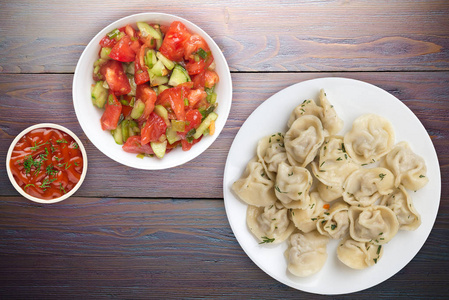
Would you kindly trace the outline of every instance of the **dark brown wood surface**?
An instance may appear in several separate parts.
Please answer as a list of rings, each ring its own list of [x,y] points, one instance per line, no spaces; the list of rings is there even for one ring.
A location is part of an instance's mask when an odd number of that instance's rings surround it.
[[[440,209],[432,232],[420,252],[404,269],[383,283],[362,292],[334,297],[339,299],[410,298],[444,298],[449,280],[449,67],[449,3],[445,1],[262,1],[173,1],[161,3],[134,1],[44,1],[22,1],[1,1],[0,37],[0,298],[133,298],[257,298],[323,299],[328,297],[308,294],[288,287],[269,277],[248,258],[235,239],[224,211],[222,184],[226,157],[234,137],[250,113],[271,95],[297,82],[319,77],[344,77],[362,80],[381,87],[401,100],[416,114],[430,135],[439,157],[442,180]],[[149,11],[172,13],[193,21],[211,35],[223,51],[231,69],[233,82],[233,104],[226,126],[214,144],[203,154],[185,165],[162,171],[135,170],[118,164],[102,154],[90,143],[78,124],[73,108],[71,94],[73,74],[79,56],[90,39],[106,25],[124,16]],[[7,179],[5,164],[6,152],[15,135],[28,126],[41,122],[59,123],[73,130],[87,147],[89,166],[87,178],[75,196],[61,203],[49,206],[32,203],[19,196]]]

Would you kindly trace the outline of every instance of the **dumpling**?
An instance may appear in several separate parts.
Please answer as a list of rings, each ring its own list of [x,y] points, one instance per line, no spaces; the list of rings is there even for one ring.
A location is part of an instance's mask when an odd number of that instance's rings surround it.
[[[312,115],[319,118],[323,113],[323,108],[318,105],[317,105],[315,101],[311,99],[307,99],[309,100],[305,100],[293,110],[291,114],[287,124],[289,128],[290,128],[295,120],[303,116],[308,115]]]
[[[333,203],[329,210],[324,212],[319,218],[317,224],[317,229],[320,234],[327,236],[333,239],[339,239],[348,234],[349,228],[349,214],[348,216],[349,205],[342,201],[337,202]]]
[[[334,108],[330,103],[324,90],[325,89],[321,89],[319,97],[322,110],[320,116],[326,135],[334,135],[338,133],[343,127],[343,120],[339,118]]]
[[[380,116],[373,114],[366,114],[357,118],[353,123],[352,129],[344,135],[344,144],[347,152],[355,161],[361,164],[366,164],[376,161],[388,153],[393,147],[395,137],[393,128],[390,122],[386,119]]]
[[[329,238],[321,235],[316,230],[308,233],[293,233],[288,241],[288,248],[285,252],[285,256],[287,261],[287,268],[289,272],[298,277],[308,277],[320,271],[324,265],[327,259],[327,245]]]
[[[394,188],[394,176],[388,169],[380,167],[375,168],[362,168],[349,175],[344,184],[343,200],[351,205],[359,206],[360,205],[365,207],[373,204],[383,196],[392,192]]]
[[[379,205],[384,205],[392,210],[396,214],[399,224],[401,230],[414,230],[418,228],[421,223],[421,219],[419,214],[416,210],[414,206],[411,198],[403,186],[402,185],[392,193],[384,196],[383,197]]]
[[[319,181],[329,186],[342,187],[344,182],[349,175],[360,167],[359,165],[353,162],[346,152],[343,142],[343,137],[339,136],[332,136],[326,138],[320,149],[319,155],[319,159],[314,161],[312,164],[312,171]]]
[[[339,260],[347,266],[353,269],[364,269],[368,267],[372,266],[377,263],[382,256],[383,252],[383,245],[375,245],[371,243],[367,242],[360,242],[353,240],[349,235],[342,240],[337,248],[337,256]]]
[[[317,190],[319,194],[321,199],[326,202],[331,202],[337,199],[342,197],[343,191],[343,187],[341,186],[329,186],[324,184],[320,181],[318,181],[317,186]]]
[[[360,242],[370,242],[376,245],[381,245],[390,241],[396,234],[399,228],[399,223],[395,214],[391,209],[385,206],[375,205],[374,206],[366,207],[365,208],[353,206],[349,207],[350,230],[350,234],[353,239]]]
[[[268,243],[277,244],[286,240],[296,228],[290,220],[288,216],[288,209],[284,207],[278,202],[274,204],[266,207],[258,207],[249,205],[247,209],[247,224],[250,230],[257,239],[262,243]]]
[[[259,159],[263,165],[266,172],[271,179],[275,180],[275,173],[277,173],[278,165],[282,162],[288,162],[287,156],[284,144],[284,134],[279,132],[278,133],[267,136],[259,140],[257,148],[257,155]]]
[[[274,204],[277,200],[274,190],[274,182],[267,176],[262,164],[254,157],[247,165],[245,171],[240,179],[233,183],[232,189],[240,199],[248,204],[258,206],[268,206]]]
[[[292,125],[285,135],[284,142],[287,154],[287,158],[291,165],[295,165],[303,167],[307,166],[315,157],[324,140],[324,133],[321,121],[316,117],[311,115],[307,115],[301,117],[294,121]]]
[[[311,174],[306,168],[295,166],[291,166],[285,163],[279,163],[275,184],[275,194],[285,207],[290,208],[306,208],[309,204],[310,201],[309,196],[309,192],[313,179]]]
[[[319,196],[318,192],[311,192],[310,195],[310,201],[308,207],[301,209],[291,209],[291,219],[297,228],[303,232],[307,233],[317,229],[316,225],[318,218],[326,209],[324,208],[325,202]]]
[[[401,184],[406,188],[415,191],[425,186],[428,182],[426,165],[423,158],[412,151],[408,143],[403,141],[394,146],[394,147],[386,156],[381,165],[391,170],[396,177],[395,182],[395,186],[397,187]]]

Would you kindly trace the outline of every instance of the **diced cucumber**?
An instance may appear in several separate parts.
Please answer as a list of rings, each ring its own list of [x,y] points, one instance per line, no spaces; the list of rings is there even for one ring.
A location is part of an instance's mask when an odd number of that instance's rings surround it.
[[[142,115],[145,108],[145,103],[140,99],[138,99],[134,104],[133,108],[131,112],[131,118],[136,119],[137,119]]]
[[[156,105],[154,108],[154,112],[158,115],[164,120],[168,127],[169,125],[170,127],[170,122],[168,118],[168,112],[166,108],[161,105]]]
[[[138,123],[132,120],[129,120],[129,136],[133,136],[137,134],[137,133],[141,131],[140,130],[138,126]]]
[[[157,89],[157,93],[158,95],[164,91],[165,90],[169,88],[167,85],[158,85]]]
[[[211,112],[202,122],[198,128],[197,128],[195,133],[193,136],[194,139],[198,139],[205,131],[210,125],[211,123],[211,121],[215,121],[216,120],[218,116],[215,112]]]
[[[135,66],[134,62],[131,62],[131,64],[130,62],[126,68],[126,73],[134,75],[135,71]]]
[[[106,63],[109,59],[101,58],[97,59],[94,63],[94,67],[99,67]]]
[[[171,75],[168,84],[172,86],[176,86],[182,83],[188,82],[191,81],[190,77],[185,69],[185,68],[178,64],[177,63],[174,67]]]
[[[103,81],[97,81],[95,85],[92,87],[91,96],[93,104],[99,108],[103,108],[107,100],[108,94],[108,89],[104,88],[103,83]]]
[[[107,47],[103,47],[100,52],[100,58],[108,60],[110,59],[109,55],[112,49],[112,48]]]
[[[163,158],[164,154],[165,156],[167,145],[167,140],[166,140],[162,142],[150,142],[151,147],[153,151],[158,158]]]
[[[124,144],[126,141],[129,137],[129,121],[125,119],[121,123],[122,137]]]
[[[156,50],[151,49],[147,51],[144,58],[145,63],[148,67],[149,69],[153,68],[153,67],[157,62]]]
[[[169,80],[167,76],[158,76],[150,75],[150,80],[151,86],[159,86],[168,83]]]
[[[111,134],[112,133],[114,139],[117,144],[122,145],[123,143],[122,128],[122,123],[119,123],[116,128],[117,129],[111,130]]]
[[[181,138],[173,128],[172,126],[168,127],[167,126],[166,133],[166,137],[168,141],[169,144],[173,144],[178,141],[182,139]]]
[[[158,60],[154,66],[149,70],[149,72],[151,77],[151,74],[155,76],[164,76],[168,75],[169,72],[168,71],[162,62],[163,61]]]
[[[148,23],[142,22],[137,22],[137,26],[143,37],[151,36],[156,40],[162,40],[162,36],[159,30],[157,30],[149,25]]]
[[[161,53],[159,52],[157,52],[156,55],[159,60],[162,61],[162,62],[167,69],[172,70],[174,68],[175,64],[174,62],[170,60]]]
[[[172,127],[174,131],[179,132],[183,132],[185,131],[185,127],[186,123],[185,121],[177,120],[171,120],[171,127]]]

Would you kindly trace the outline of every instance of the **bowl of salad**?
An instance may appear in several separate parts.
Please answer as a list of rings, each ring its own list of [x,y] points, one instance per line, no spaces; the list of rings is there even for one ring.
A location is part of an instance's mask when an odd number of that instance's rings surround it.
[[[164,169],[178,166],[192,160],[206,150],[215,140],[222,130],[229,114],[232,100],[232,83],[229,68],[223,53],[211,37],[199,27],[188,20],[172,15],[160,13],[142,13],[129,16],[116,21],[101,30],[88,44],[82,54],[76,67],[73,82],[73,99],[76,115],[83,130],[94,145],[102,152],[113,160],[130,167],[151,170]]]

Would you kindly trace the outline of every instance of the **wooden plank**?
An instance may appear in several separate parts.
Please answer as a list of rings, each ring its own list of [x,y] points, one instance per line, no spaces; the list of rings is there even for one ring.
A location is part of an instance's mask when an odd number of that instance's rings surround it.
[[[148,298],[165,299],[170,297],[197,298],[310,299],[310,295],[290,288],[269,277],[248,258],[235,239],[226,217],[222,201],[109,198],[105,199],[75,197],[56,205],[42,207],[23,202],[20,197],[0,197],[0,240],[0,291],[4,298],[52,298],[70,295],[79,298]],[[372,299],[376,297],[391,299],[403,295],[422,298],[443,297],[449,272],[447,261],[449,204],[442,201],[439,217],[429,238],[418,254],[404,269],[387,281],[365,291],[346,296],[339,296],[339,299]],[[314,300],[326,298],[314,295]],[[421,282],[415,285],[410,282]]]
[[[270,74],[233,74],[233,103],[229,118],[223,131],[214,144],[204,153],[192,161],[176,168],[158,171],[135,170],[121,165],[105,156],[90,143],[77,122],[71,98],[71,85],[72,75],[33,75],[13,74],[0,76],[0,154],[4,157],[13,138],[23,129],[33,124],[44,122],[54,122],[68,127],[78,135],[86,146],[89,159],[89,168],[86,180],[76,195],[94,197],[158,197],[181,198],[222,198],[222,187],[223,173],[228,151],[238,130],[253,110],[265,100],[283,88],[304,80],[320,77],[346,77],[362,80],[376,85],[388,91],[403,101],[419,118],[431,136],[439,157],[442,175],[449,173],[449,89],[449,72],[426,72],[388,73],[375,73],[316,73]],[[0,159],[0,195],[17,195],[6,175],[5,162]],[[449,194],[449,180],[443,175],[443,195]],[[201,181],[199,177],[208,179]]]
[[[211,35],[223,51],[232,71],[334,71],[449,70],[449,2],[443,0],[359,1],[251,1],[175,1],[169,5],[165,2],[152,2],[144,5],[141,1],[109,1],[106,6],[103,1],[78,1],[76,6],[70,1],[53,1],[35,2],[23,1],[3,1],[0,5],[3,16],[0,20],[1,35],[0,40],[0,73],[73,73],[77,61],[88,42],[103,28],[114,21],[132,14],[144,12],[160,12],[174,14],[192,21]]]

